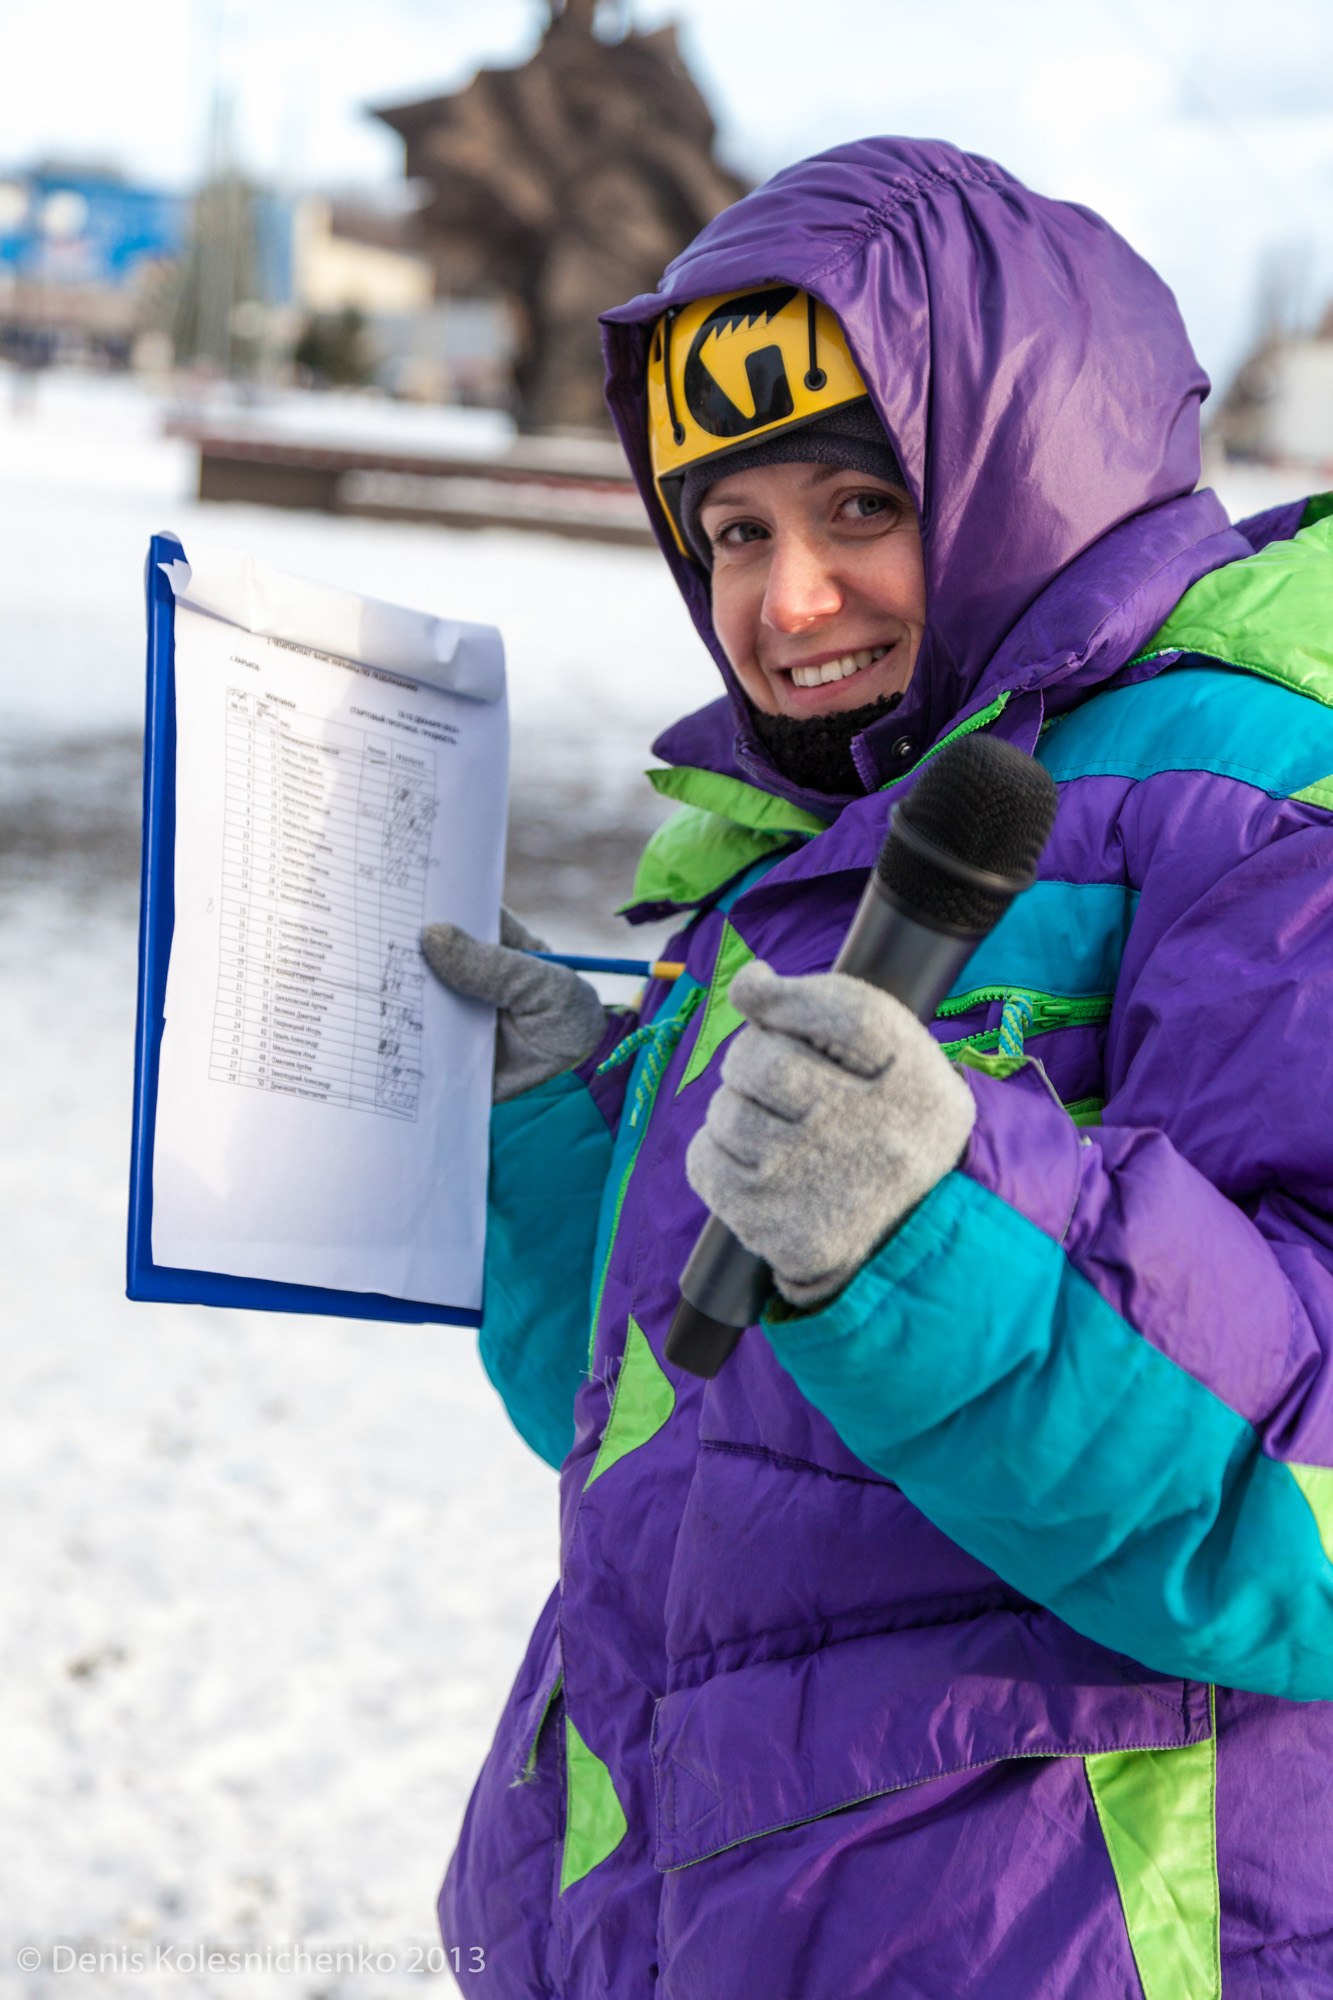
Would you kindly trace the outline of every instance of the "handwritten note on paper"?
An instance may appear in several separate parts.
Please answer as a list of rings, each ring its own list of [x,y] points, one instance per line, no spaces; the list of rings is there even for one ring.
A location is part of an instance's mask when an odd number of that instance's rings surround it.
[[[304,583],[293,615],[293,581],[247,565],[244,584],[193,554],[176,604],[176,918],[169,969],[154,1154],[153,1251],[156,1263],[391,1296],[472,1311],[480,1304],[493,1014],[446,992],[428,975],[417,946],[423,923],[450,919],[488,938],[496,935],[506,806],[507,720],[498,634],[403,614],[413,625],[394,628],[391,608]],[[230,621],[227,610],[243,611],[263,632]],[[359,659],[324,650],[330,642],[371,656]],[[315,631],[319,649],[284,634]]]

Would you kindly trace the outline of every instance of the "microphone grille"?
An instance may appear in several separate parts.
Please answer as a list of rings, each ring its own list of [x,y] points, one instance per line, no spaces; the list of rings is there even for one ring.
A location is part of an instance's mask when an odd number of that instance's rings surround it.
[[[983,933],[1003,914],[1014,894],[1030,882],[1053,825],[1058,799],[1057,787],[1044,767],[1014,746],[979,731],[951,743],[932,760],[898,810],[910,830],[940,854],[937,862],[891,830],[878,862],[879,877],[898,899],[928,920],[961,930]],[[993,879],[989,883],[969,881],[965,873],[974,869]],[[961,865],[958,873],[948,868],[950,859]]]

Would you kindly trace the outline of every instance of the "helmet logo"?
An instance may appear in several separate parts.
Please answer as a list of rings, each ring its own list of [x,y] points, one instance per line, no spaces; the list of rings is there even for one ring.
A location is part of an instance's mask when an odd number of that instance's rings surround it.
[[[785,328],[776,328],[777,339],[756,346],[754,328],[765,328],[784,313],[799,297],[795,287],[775,287],[723,300],[701,323],[688,350],[683,376],[683,394],[690,414],[701,429],[717,438],[734,439],[790,417],[795,408],[781,339]]]

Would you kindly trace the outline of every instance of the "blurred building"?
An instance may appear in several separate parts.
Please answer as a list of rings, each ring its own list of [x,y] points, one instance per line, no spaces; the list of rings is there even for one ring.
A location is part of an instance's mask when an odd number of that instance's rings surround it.
[[[1271,334],[1263,339],[1241,367],[1221,403],[1211,427],[1211,437],[1230,457],[1314,468],[1333,474],[1333,308],[1331,304],[1314,334]]]
[[[323,196],[309,196],[297,206],[293,232],[293,270],[295,298],[307,311],[338,312],[353,308],[366,315],[410,314],[427,309],[433,303],[433,278],[428,260],[409,243],[406,217],[365,203],[338,202]]]
[[[0,349],[29,346],[34,335],[44,337],[53,348],[124,362],[145,319],[145,302],[181,253],[189,229],[189,200],[183,196],[127,182],[112,172],[53,166],[0,174]]]
[[[495,404],[506,401],[512,341],[508,318],[498,301],[436,298],[434,266],[422,246],[413,213],[402,206],[361,198],[308,197],[298,205],[293,222],[292,309],[308,323],[310,317],[334,319],[352,312],[364,323],[368,347],[375,354],[375,381],[393,394],[420,401]]]
[[[674,28],[604,37],[594,29],[595,0],[549,0],[549,23],[534,56],[521,67],[481,70],[462,91],[376,110],[406,142],[405,174],[430,190],[418,224],[440,299],[490,302],[509,318],[514,411],[523,430],[605,428],[597,313],[656,282],[662,269],[713,215],[744,193],[746,184],[717,158],[715,121],[680,55]]]

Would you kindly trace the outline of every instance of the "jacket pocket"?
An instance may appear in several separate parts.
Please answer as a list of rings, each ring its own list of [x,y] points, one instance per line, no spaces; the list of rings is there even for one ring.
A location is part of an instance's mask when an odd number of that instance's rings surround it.
[[[785,2000],[896,2000],[908,1993],[935,2000],[994,2000],[997,1994],[1040,1994],[1043,2000],[1128,2000],[1128,1995],[1217,1997],[1211,1984],[1146,1983],[1089,1783],[1090,1758],[1109,1771],[1138,1761],[1115,1754],[1211,1748],[1208,1689],[1143,1673],[1040,1612],[994,1612],[966,1622],[842,1641],[807,1657],[756,1664],[670,1694],[658,1704],[652,1743],[657,1791],[656,1862],[663,1883],[659,1919],[660,2000],[715,2000],[720,1993],[761,1992]],[[1188,1768],[1200,1752],[1144,1758],[1144,1765]],[[1152,1883],[1161,1874],[1150,1848],[1144,1849]]]
[[[559,1710],[563,1676],[558,1628],[553,1628],[546,1644],[538,1656],[531,1677],[523,1676],[527,1685],[521,1690],[516,1686],[508,1755],[512,1772],[510,1783],[529,1783],[535,1775],[539,1751],[548,1726]]]
[[[963,1623],[849,1639],[800,1658],[761,1662],[669,1694],[656,1704],[652,1745],[657,1805],[655,1865],[662,1871],[679,1869],[735,1845],[885,1795],[1010,1759],[1079,1758],[1117,1751],[1185,1747],[1212,1734],[1208,1690],[1201,1684],[1151,1675],[1128,1660],[1086,1641],[1048,1614],[1001,1612]]]

